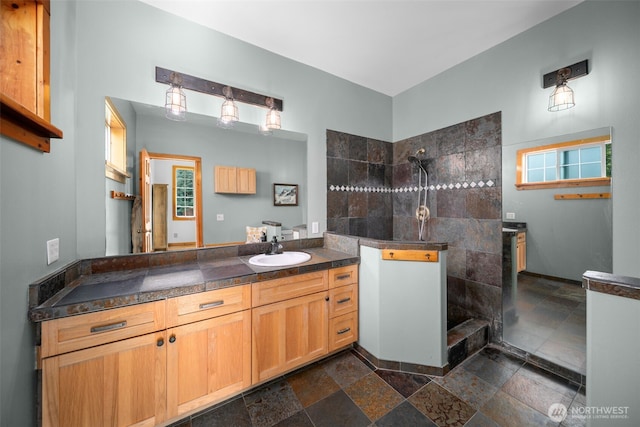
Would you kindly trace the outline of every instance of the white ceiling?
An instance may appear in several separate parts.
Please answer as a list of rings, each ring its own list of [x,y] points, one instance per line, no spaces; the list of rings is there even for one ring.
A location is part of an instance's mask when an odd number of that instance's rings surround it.
[[[280,55],[311,66],[384,94],[394,96],[574,6],[583,0],[376,0],[295,0],[281,1],[259,0],[140,0],[146,3]]]

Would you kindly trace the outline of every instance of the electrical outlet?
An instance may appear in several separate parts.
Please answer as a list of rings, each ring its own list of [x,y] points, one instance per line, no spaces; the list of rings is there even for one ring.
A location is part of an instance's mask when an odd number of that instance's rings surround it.
[[[318,222],[312,222],[312,232],[313,234],[317,234],[319,231],[319,226]]]
[[[515,213],[513,212],[506,212],[506,219],[515,219]]]
[[[58,260],[59,258],[59,238],[55,238],[46,242],[47,252],[47,264],[49,265]]]
[[[224,221],[224,214],[217,214],[216,217],[217,221]]]

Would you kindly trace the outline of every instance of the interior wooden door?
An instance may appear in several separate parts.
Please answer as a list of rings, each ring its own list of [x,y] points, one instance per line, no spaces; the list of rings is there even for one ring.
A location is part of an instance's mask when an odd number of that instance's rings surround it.
[[[142,231],[143,235],[142,244],[142,252],[150,252],[153,250],[152,239],[152,209],[151,186],[151,159],[146,149],[142,149],[140,153],[140,194],[142,202]]]

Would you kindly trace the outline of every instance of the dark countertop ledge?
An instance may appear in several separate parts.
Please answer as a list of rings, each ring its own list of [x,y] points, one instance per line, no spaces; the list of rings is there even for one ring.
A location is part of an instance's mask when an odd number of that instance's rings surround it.
[[[583,275],[583,288],[588,290],[612,295],[632,299],[640,300],[640,278],[616,275],[608,273],[593,271],[586,271]]]
[[[37,322],[142,303],[213,290],[356,264],[360,262],[359,251],[360,245],[383,249],[447,250],[447,243],[378,240],[327,232],[322,237],[282,242],[285,251],[302,251],[310,253],[313,257],[308,261],[297,265],[282,267],[263,267],[251,265],[248,260],[254,255],[263,253],[270,244],[262,243],[178,251],[106,257],[75,261],[29,286],[29,320]]]
[[[297,265],[282,267],[262,267],[249,264],[250,255],[205,260],[171,265],[111,271],[81,275],[53,295],[42,303],[30,309],[29,314],[30,320],[36,322],[152,301],[284,277],[359,263],[359,257],[326,248],[319,247],[302,249],[313,256],[309,261]]]

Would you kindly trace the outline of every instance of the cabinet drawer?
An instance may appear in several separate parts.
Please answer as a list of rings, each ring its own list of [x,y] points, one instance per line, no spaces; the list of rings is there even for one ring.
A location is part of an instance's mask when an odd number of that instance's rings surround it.
[[[165,329],[165,300],[90,313],[43,322],[41,331],[42,339],[42,357],[46,357],[95,346]]]
[[[351,265],[349,266],[342,267],[329,270],[329,288],[333,288],[346,285],[352,284],[358,282],[358,265]]]
[[[237,286],[173,298],[167,300],[167,327],[178,326],[243,310],[250,308],[251,300],[250,296],[251,292],[251,285]]]
[[[330,301],[329,310],[330,319],[331,318],[345,314],[354,311],[358,309],[358,286],[356,283],[351,285],[343,286],[336,288],[330,289],[329,294]]]
[[[357,341],[358,337],[358,312],[355,311],[329,320],[329,352],[336,350]]]
[[[318,292],[328,289],[327,280],[327,272],[326,270],[261,282],[252,284],[252,306],[254,307],[286,300],[293,298]]]

